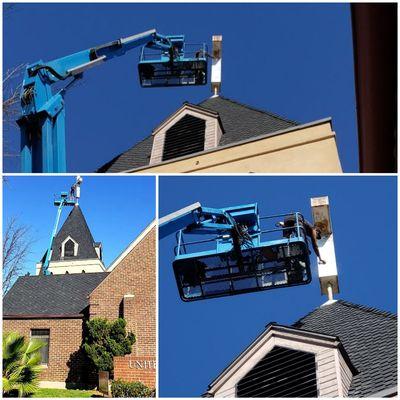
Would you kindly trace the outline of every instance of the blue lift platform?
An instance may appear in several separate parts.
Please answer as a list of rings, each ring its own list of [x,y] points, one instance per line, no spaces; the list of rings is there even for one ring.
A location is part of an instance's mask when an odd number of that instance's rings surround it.
[[[257,204],[253,204],[217,209],[202,207],[199,203],[195,204],[165,217],[160,220],[159,229],[160,238],[176,232],[175,258],[173,264],[173,268],[180,297],[185,302],[300,285],[311,283],[310,253],[301,214],[297,212],[260,217]],[[280,224],[280,220],[293,215],[296,223],[290,227],[285,227]],[[197,236],[196,240],[187,241],[188,234]]]
[[[166,36],[172,42],[172,47],[168,50],[164,50],[160,49],[156,50],[151,47],[147,46],[142,47],[139,64],[138,65],[140,83],[143,88],[177,86],[182,86],[205,85],[207,82],[207,48],[206,44],[186,44],[184,35]]]

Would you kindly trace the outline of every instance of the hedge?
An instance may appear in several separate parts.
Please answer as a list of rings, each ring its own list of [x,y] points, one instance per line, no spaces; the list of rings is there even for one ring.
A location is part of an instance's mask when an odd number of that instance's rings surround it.
[[[112,397],[117,398],[129,397],[140,398],[144,398],[155,397],[155,390],[149,388],[141,382],[125,382],[119,379],[112,382],[111,389]]]

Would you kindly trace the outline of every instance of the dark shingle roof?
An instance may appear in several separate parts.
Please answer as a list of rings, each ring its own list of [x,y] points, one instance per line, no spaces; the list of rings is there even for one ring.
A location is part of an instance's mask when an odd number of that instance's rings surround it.
[[[24,316],[35,315],[60,315],[64,316],[81,314],[88,305],[88,296],[106,277],[109,273],[104,272],[100,273],[72,274],[27,276],[19,277],[13,286],[5,296],[3,300],[3,316],[12,315]]]
[[[222,122],[225,133],[222,137],[219,146],[231,144],[239,141],[253,138],[262,135],[272,133],[298,125],[297,123],[266,111],[260,110],[220,96],[216,97],[211,97],[198,105],[202,107],[217,112]]]
[[[51,261],[57,261],[61,260],[61,246],[63,241],[69,236],[73,238],[78,244],[78,253],[74,260],[91,259],[95,259],[99,258],[94,247],[94,240],[83,214],[79,206],[74,206],[55,238],[53,243]]]
[[[217,112],[224,130],[224,134],[221,139],[219,146],[227,145],[244,140],[267,134],[272,133],[298,125],[296,122],[281,117],[266,111],[259,110],[250,106],[225,98],[221,96],[208,98],[199,104],[200,107]],[[136,168],[143,167],[149,164],[153,141],[153,136],[151,135],[141,141],[125,152],[119,155],[98,169],[97,172],[119,172]]]
[[[141,167],[145,166],[149,164],[152,149],[153,141],[153,136],[151,135],[141,141],[125,152],[115,157],[115,158],[98,169],[97,172],[108,172],[113,173]]]
[[[359,372],[353,379],[349,393],[349,397],[365,397],[397,385],[397,318],[394,314],[340,300],[331,304],[325,305],[315,310],[298,321],[293,326],[300,329],[337,336],[340,340],[349,356],[352,363]]]

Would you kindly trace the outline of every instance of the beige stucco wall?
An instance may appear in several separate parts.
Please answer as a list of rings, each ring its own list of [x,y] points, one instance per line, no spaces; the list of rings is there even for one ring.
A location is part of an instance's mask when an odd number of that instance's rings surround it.
[[[297,129],[252,141],[243,142],[232,146],[228,146],[204,153],[196,156],[183,158],[176,161],[166,162],[144,168],[134,170],[130,172],[147,173],[176,173],[180,172],[187,173],[193,172],[206,173],[288,173],[342,173],[336,142],[335,133],[331,127],[330,119],[302,126]]]

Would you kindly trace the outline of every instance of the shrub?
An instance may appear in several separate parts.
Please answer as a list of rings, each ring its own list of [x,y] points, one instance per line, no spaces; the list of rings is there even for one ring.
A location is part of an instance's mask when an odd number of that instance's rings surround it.
[[[112,382],[111,387],[112,397],[116,398],[129,397],[139,398],[151,397],[155,397],[155,390],[149,388],[141,382],[125,382],[121,380],[117,380]]]
[[[126,333],[126,321],[122,318],[110,322],[102,318],[95,318],[86,322],[86,331],[83,346],[82,344],[83,349],[93,364],[97,371],[108,371],[112,373],[113,369],[113,356],[122,356],[131,353],[132,346],[135,342],[135,336],[132,332]]]

